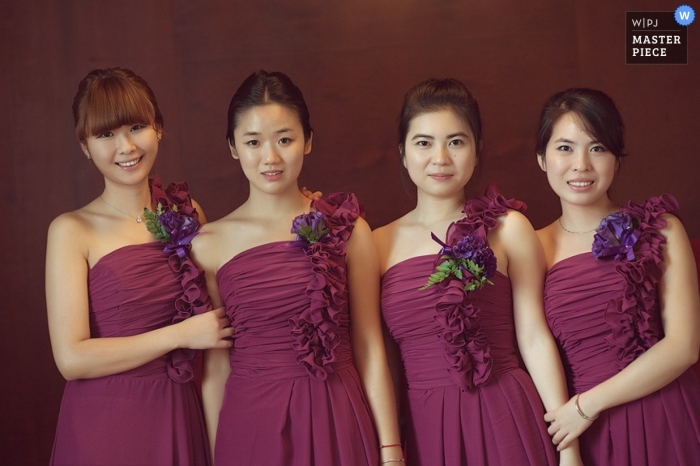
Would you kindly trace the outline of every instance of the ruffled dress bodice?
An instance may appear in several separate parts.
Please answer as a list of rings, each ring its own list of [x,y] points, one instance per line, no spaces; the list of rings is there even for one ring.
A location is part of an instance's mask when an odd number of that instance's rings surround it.
[[[337,315],[334,323],[326,309],[316,310],[317,314],[310,313],[308,289],[324,285],[313,282],[309,258],[297,247],[290,247],[290,242],[275,242],[252,248],[240,254],[222,267],[218,273],[221,295],[235,331],[234,346],[229,355],[233,377],[287,378],[292,374],[323,379],[335,368],[351,364],[351,352],[349,336],[349,316],[346,303],[339,311],[331,310]],[[347,292],[344,285],[339,290],[347,303]],[[308,293],[299,293],[305,288]]]
[[[209,463],[208,442],[198,394],[194,382],[196,350],[180,349],[165,354],[139,367],[109,376],[67,382],[59,416],[51,464],[92,465],[170,465],[174,464],[205,465]],[[89,317],[91,338],[105,338],[134,336],[171,325],[208,309],[209,301],[203,275],[186,254],[182,260],[177,253],[165,254],[163,243],[152,242],[121,247],[104,256],[88,271]],[[173,184],[164,190],[158,179],[152,181],[151,190],[154,204],[160,203],[167,208],[177,204],[181,211],[196,218],[197,214],[192,206],[184,184]]]
[[[665,238],[660,231],[667,225],[662,215],[668,213],[679,216],[678,205],[672,196],[664,195],[639,204],[629,202],[621,211],[634,219],[640,231],[630,259],[597,259],[589,252],[573,256],[556,263],[547,273],[545,285],[545,310],[547,319],[560,351],[571,395],[584,392],[614,376],[663,338],[659,293]],[[695,465],[700,457],[700,385],[694,372],[689,369],[663,388],[642,398],[605,410],[580,437],[580,448],[584,464],[594,466],[621,465]]]
[[[234,375],[253,377],[275,377],[276,372],[282,377],[289,377],[289,371],[323,380],[336,367],[351,364],[350,338],[350,322],[346,273],[346,242],[350,237],[355,221],[362,213],[361,206],[353,194],[344,199],[337,194],[312,202],[312,209],[327,215],[331,232],[327,236],[327,241],[314,243],[304,250],[303,245],[292,242],[276,242],[264,244],[242,252],[221,267],[217,273],[221,295],[234,329],[234,347],[231,352],[231,365]]]
[[[508,371],[520,367],[514,344],[514,328],[510,282],[506,276],[499,272],[492,278],[493,283],[476,292],[469,299],[456,283],[447,290],[434,287],[418,292],[434,269],[435,256],[419,256],[397,264],[385,273],[382,283],[382,295],[391,299],[384,300],[382,308],[386,323],[402,354],[409,389],[426,389],[443,386],[456,385],[465,390],[484,385],[492,375]],[[416,311],[434,308],[436,301],[441,301],[450,314],[441,317],[436,310],[426,323],[426,313]],[[481,312],[485,307],[490,312]]]
[[[545,288],[545,310],[548,322],[561,351],[571,390],[575,393],[585,391],[616,374],[663,337],[658,294],[658,287],[662,272],[664,236],[659,231],[667,225],[661,216],[666,212],[678,215],[678,205],[673,197],[667,196],[653,198],[643,204],[628,203],[623,212],[638,220],[640,235],[634,249],[637,260],[596,260],[590,252],[572,256],[557,263],[547,272]]]
[[[520,366],[513,346],[515,341],[510,280],[499,271],[492,279],[493,283],[473,292],[465,292],[463,282],[453,277],[420,291],[435,268],[436,256],[418,256],[399,263],[388,269],[382,280],[382,312],[391,334],[401,349],[406,369],[409,386],[427,387],[451,382],[466,390],[487,383],[493,371],[503,372]],[[448,227],[446,244],[453,245],[466,234],[475,233],[485,240],[489,230],[497,226],[499,217],[505,215],[508,209],[525,210],[525,205],[519,201],[507,200],[492,187],[485,196],[470,199],[464,206],[465,217]]]
[[[370,413],[352,357],[346,259],[346,246],[358,217],[364,212],[354,195],[332,194],[312,202],[311,209],[323,213],[329,221],[330,232],[321,241],[306,245],[298,241],[269,243],[254,247],[235,256],[218,270],[217,279],[221,296],[235,331],[234,344],[229,353],[231,371],[219,420],[215,451],[218,465],[298,464],[313,465],[373,465],[378,463],[378,447]]]
[[[183,297],[183,287],[179,268],[173,270],[163,254],[163,246],[157,242],[122,247],[103,257],[89,272],[90,331],[93,338],[121,337],[137,335],[172,324],[176,317],[175,302]],[[183,382],[191,380],[194,372],[191,359],[184,359],[190,352],[174,351],[166,354],[142,366],[123,373],[120,375],[147,375],[159,371],[166,377],[169,373],[174,381]]]
[[[417,256],[398,263],[387,270],[382,279],[381,308],[386,324],[401,353],[408,387],[406,394],[407,412],[406,440],[407,462],[416,465],[544,465],[557,463],[554,450],[542,419],[544,412],[532,380],[520,366],[516,348],[511,285],[507,276],[498,272],[480,289],[465,292],[462,280],[452,277],[425,289],[421,289],[435,269],[437,256]],[[463,209],[465,217],[448,227],[445,243],[452,248],[466,234],[475,234],[486,241],[488,232],[498,226],[499,217],[506,215],[509,209],[523,212],[525,205],[519,201],[505,199],[492,185],[483,196],[469,199]]]

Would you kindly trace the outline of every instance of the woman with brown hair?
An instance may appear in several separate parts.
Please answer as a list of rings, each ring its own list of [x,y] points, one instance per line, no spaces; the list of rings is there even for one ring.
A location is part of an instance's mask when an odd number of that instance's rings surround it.
[[[90,465],[200,465],[209,463],[206,433],[194,379],[196,349],[229,347],[231,331],[222,308],[211,312],[203,276],[188,257],[189,242],[205,218],[198,205],[190,199],[185,183],[163,187],[158,179],[149,180],[163,132],[163,121],[154,94],[144,80],[129,70],[116,68],[91,71],[81,82],[73,104],[76,134],[82,150],[104,178],[104,191],[86,206],[58,216],[49,227],[46,262],[46,293],[49,329],[54,357],[60,373],[68,380],[61,405],[51,464]]]

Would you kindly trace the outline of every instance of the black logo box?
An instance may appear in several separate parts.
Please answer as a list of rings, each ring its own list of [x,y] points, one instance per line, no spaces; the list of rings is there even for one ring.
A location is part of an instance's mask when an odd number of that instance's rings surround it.
[[[668,12],[626,12],[626,64],[687,64],[687,27],[679,25],[675,20],[673,11]]]

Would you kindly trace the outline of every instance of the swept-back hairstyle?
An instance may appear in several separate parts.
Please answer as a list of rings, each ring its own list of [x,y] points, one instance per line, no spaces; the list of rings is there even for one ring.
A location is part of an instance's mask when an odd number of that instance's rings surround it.
[[[158,131],[163,131],[163,119],[153,92],[144,79],[137,75],[133,71],[123,68],[93,69],[80,83],[72,104],[76,135],[79,141],[84,143],[89,136],[97,135],[124,125],[139,123],[151,125]]]
[[[557,93],[550,97],[543,106],[537,129],[535,150],[540,157],[544,157],[547,145],[552,135],[554,125],[564,114],[573,113],[588,134],[595,140],[604,146],[619,160],[626,155],[624,140],[624,126],[621,115],[612,99],[602,91],[588,88],[570,88],[570,89]]]
[[[405,142],[411,121],[421,114],[448,109],[454,111],[470,128],[475,139],[475,144],[478,158],[481,152],[482,130],[481,118],[478,103],[465,84],[458,80],[450,78],[443,79],[429,79],[418,84],[409,90],[406,94],[399,118],[399,126],[398,131],[399,139],[400,157],[403,158],[405,151]]]
[[[311,137],[312,131],[309,112],[301,91],[291,80],[287,75],[281,72],[268,72],[261,70],[249,75],[238,88],[231,99],[228,111],[228,123],[226,135],[230,145],[234,145],[234,131],[239,123],[241,115],[253,107],[274,103],[283,106],[292,110],[298,115],[306,142]]]

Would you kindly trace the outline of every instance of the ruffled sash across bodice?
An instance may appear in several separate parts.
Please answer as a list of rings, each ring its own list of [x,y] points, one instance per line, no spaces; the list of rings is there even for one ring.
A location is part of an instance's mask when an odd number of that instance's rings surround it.
[[[346,266],[346,244],[350,237],[355,221],[364,211],[353,194],[331,194],[313,202],[311,209],[323,213],[329,221],[330,234],[323,241],[310,244],[305,250],[295,242],[276,242],[254,247],[235,256],[216,272],[219,289],[229,317],[235,330],[234,345],[230,352],[232,376],[246,378],[260,377],[269,379],[288,378],[292,374],[323,380],[332,372],[352,364]]]
[[[678,215],[678,204],[672,196],[664,195],[641,204],[628,203],[622,211],[634,218],[641,233],[634,247],[635,260],[595,259],[592,253],[580,254],[560,261],[548,271],[545,286],[545,310],[548,322],[560,349],[570,385],[574,392],[584,391],[616,374],[663,337],[659,305],[658,288],[662,270],[664,236],[659,231],[667,225],[660,215],[667,213]]]
[[[451,277],[424,290],[420,290],[435,269],[436,256],[419,256],[397,264],[386,272],[382,280],[382,312],[393,337],[400,346],[410,388],[428,388],[453,383],[466,390],[486,384],[493,374],[513,369],[519,365],[514,346],[515,338],[514,333],[511,288],[507,277],[499,273],[492,278],[493,284],[472,292],[465,291],[462,280]],[[485,195],[467,200],[463,210],[465,217],[449,226],[446,237],[446,245],[453,246],[466,234],[474,234],[486,241],[489,229],[497,226],[499,217],[505,215],[509,209],[524,211],[525,205],[518,201],[506,199],[491,185]],[[425,322],[429,314],[431,322]]]

